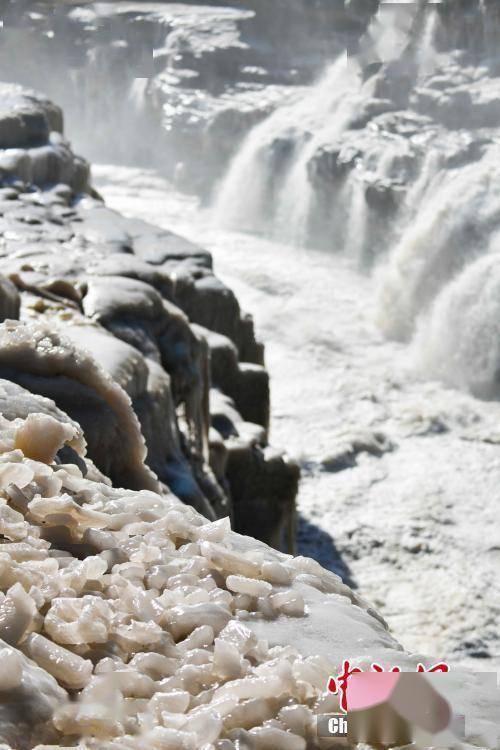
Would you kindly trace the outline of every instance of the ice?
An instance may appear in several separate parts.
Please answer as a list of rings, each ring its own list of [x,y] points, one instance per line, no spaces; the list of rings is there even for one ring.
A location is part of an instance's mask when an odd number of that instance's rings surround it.
[[[143,746],[202,747],[201,743],[215,743],[227,732],[249,731],[259,748],[278,742],[280,747],[305,748],[313,736],[314,701],[325,695],[329,672],[338,669],[347,647],[362,665],[371,662],[415,664],[359,598],[314,561],[304,557],[293,558],[233,533],[224,522],[211,523],[171,495],[118,489],[79,474],[79,503],[68,496],[66,485],[74,481],[80,470],[68,471],[50,459],[61,442],[74,440],[74,428],[54,417],[34,414],[0,423],[5,453],[10,439],[44,420],[58,439],[40,464],[16,448],[17,466],[30,466],[33,497],[20,512],[11,510],[4,484],[4,505],[24,527],[24,541],[0,545],[0,638],[14,691],[24,684],[26,657],[33,663],[35,686],[54,679],[63,688],[56,708],[47,718],[47,736],[58,736],[59,746],[75,735],[90,750],[93,737],[134,748]],[[77,560],[70,550],[83,550],[86,531],[106,528],[109,544],[121,549],[122,562],[114,562],[106,554],[114,548]],[[69,532],[62,549],[55,549],[44,539],[53,522]],[[59,495],[45,497],[40,493],[52,472],[62,480]],[[8,712],[3,736],[15,743]],[[23,443],[33,454],[34,438]],[[64,699],[64,690],[72,692],[73,702]],[[284,709],[284,724],[277,718]]]

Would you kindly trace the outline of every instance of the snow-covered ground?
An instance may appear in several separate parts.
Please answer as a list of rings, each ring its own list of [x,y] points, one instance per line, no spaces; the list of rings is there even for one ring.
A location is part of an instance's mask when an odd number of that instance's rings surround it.
[[[218,229],[209,213],[199,209],[195,200],[178,194],[154,172],[121,167],[103,166],[94,168],[94,182],[109,206],[175,230],[213,252],[217,274],[233,288],[244,308],[254,314],[259,335],[266,345],[267,363],[272,379],[272,440],[300,459],[303,476],[298,504],[300,513],[299,550],[340,573],[382,612],[396,637],[410,650],[430,653],[486,671],[500,664],[500,525],[497,520],[500,491],[500,404],[483,402],[413,375],[413,351],[404,345],[386,341],[374,325],[377,287],[374,277],[361,275],[341,256],[285,246],[257,237]]]

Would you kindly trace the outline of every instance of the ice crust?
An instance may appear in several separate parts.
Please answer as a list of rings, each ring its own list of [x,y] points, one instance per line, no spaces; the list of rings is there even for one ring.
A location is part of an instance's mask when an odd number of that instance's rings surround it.
[[[22,705],[35,733],[39,722],[48,737],[57,738],[58,746],[73,745],[77,737],[81,748],[235,748],[237,738],[256,748],[314,748],[314,714],[324,706],[328,675],[338,670],[346,643],[351,643],[362,664],[375,655],[384,662],[408,659],[369,608],[334,575],[307,558],[294,558],[232,532],[227,518],[211,522],[170,494],[120,489],[87,477],[76,464],[61,463],[55,456],[70,443],[83,453],[77,429],[69,420],[47,414],[47,400],[41,400],[43,412],[15,418],[0,417],[0,600],[1,704],[0,741],[32,747],[14,733],[15,715]],[[5,690],[22,691],[15,706],[4,699]],[[26,399],[39,400],[17,388],[21,412]]]

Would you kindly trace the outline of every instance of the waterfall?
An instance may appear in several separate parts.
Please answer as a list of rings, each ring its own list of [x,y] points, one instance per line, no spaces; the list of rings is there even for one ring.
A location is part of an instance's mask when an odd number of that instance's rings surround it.
[[[488,249],[493,229],[500,226],[500,177],[497,166],[500,153],[499,147],[492,147],[478,163],[455,170],[440,170],[430,182],[415,218],[407,226],[381,274],[379,320],[382,329],[390,336],[396,338],[408,338],[412,333],[417,315],[426,309],[438,293],[462,268]]]
[[[361,42],[358,59],[341,54],[316,84],[304,93],[299,92],[251,131],[235,156],[216,193],[213,211],[215,223],[230,228],[262,233],[293,245],[324,244],[323,238],[331,234],[331,247],[337,250],[344,249],[346,238],[367,235],[368,227],[359,223],[369,217],[363,207],[362,188],[357,184],[346,190],[342,182],[331,191],[331,204],[322,212],[319,207],[315,187],[312,183],[310,171],[313,160],[321,149],[340,142],[342,134],[352,125],[373,93],[373,81],[363,82],[362,64],[386,62],[398,58],[411,42],[413,29],[421,4],[383,4]],[[423,41],[418,47],[418,69],[423,76],[431,70],[432,46],[436,25],[435,13],[430,13],[419,34]],[[359,211],[353,212],[350,205],[341,203],[353,194]],[[338,227],[351,219],[354,226],[340,231]],[[356,255],[362,258],[365,252],[359,241]]]
[[[146,97],[149,80],[148,78],[134,78],[131,85],[129,93],[129,99],[137,113],[140,113],[144,111],[146,103]]]
[[[500,147],[481,126],[499,121],[490,92],[495,90],[495,69],[477,63],[477,40],[472,44],[467,23],[464,48],[446,52],[446,44],[460,35],[460,29],[442,24],[437,9],[425,1],[401,9],[401,4],[383,5],[361,43],[357,61],[340,56],[313,88],[292,99],[251,131],[226,173],[217,193],[214,210],[216,221],[230,227],[263,233],[295,245],[317,244],[329,250],[342,251],[359,264],[376,262],[374,282],[378,291],[377,323],[388,338],[412,341],[417,369],[484,397],[500,397],[500,301]],[[468,89],[481,86],[484,92],[474,101]],[[436,49],[436,37],[441,38],[440,53]]]
[[[214,208],[215,221],[225,226],[256,232],[264,232],[298,243],[305,235],[312,195],[306,167],[322,139],[327,143],[346,126],[352,110],[352,90],[359,88],[359,72],[343,52],[329,68],[319,82],[302,96],[302,92],[277,110],[267,119],[252,130],[236,155],[218,191]]]
[[[481,398],[500,400],[500,252],[500,243],[496,240],[496,251],[471,263],[446,287],[436,300],[429,314],[422,319],[419,325],[414,345],[416,364],[424,376],[430,375]]]
[[[421,80],[433,73],[436,67],[436,52],[434,42],[436,32],[438,24],[438,17],[437,13],[427,13],[424,23],[423,29],[418,47],[417,59],[418,69],[418,78]]]
[[[355,94],[359,89],[361,84],[359,70],[343,55],[338,58],[318,85],[310,102],[314,108],[310,114],[311,130],[298,145],[294,164],[288,171],[283,180],[273,219],[273,235],[292,244],[306,245],[309,235],[309,221],[313,207],[314,195],[308,171],[308,166],[315,153],[324,145],[335,142],[354,114],[357,101]]]

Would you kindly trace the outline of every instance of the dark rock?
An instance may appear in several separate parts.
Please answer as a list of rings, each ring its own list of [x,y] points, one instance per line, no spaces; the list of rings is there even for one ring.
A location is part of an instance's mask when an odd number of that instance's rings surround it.
[[[20,303],[20,299],[19,294],[15,286],[11,281],[0,275],[0,323],[7,319],[19,319]]]
[[[333,144],[328,146],[324,146],[317,150],[313,156],[309,161],[307,166],[309,179],[315,185],[322,188],[335,183],[339,180],[344,179],[355,166],[357,161],[362,155],[362,151],[354,145],[349,145]]]
[[[266,501],[259,512],[264,520],[256,534],[279,542],[285,519],[293,516],[298,468],[266,447],[269,418],[269,378],[263,367],[263,346],[256,341],[251,317],[242,313],[235,295],[213,275],[211,254],[173,233],[107,209],[87,185],[83,200],[74,179],[76,160],[63,138],[51,135],[45,144],[17,149],[0,204],[0,226],[5,242],[0,263],[0,313],[4,318],[21,317],[31,323],[9,323],[0,328],[0,375],[10,381],[0,393],[4,414],[16,417],[7,403],[14,388],[17,407],[28,413],[34,410],[59,415],[80,425],[86,440],[89,459],[85,461],[71,444],[56,459],[74,463],[100,480],[132,489],[168,489],[211,519],[230,515],[240,523],[232,505],[233,496],[249,516],[249,503]],[[76,550],[70,538],[59,537],[57,529],[44,535],[53,543],[78,555],[94,553],[92,543]],[[229,482],[231,439],[237,439],[240,467]],[[81,161],[83,186],[89,173],[85,162]],[[217,401],[212,383],[226,393]],[[287,544],[292,544],[292,522]],[[29,393],[47,397],[35,400]]]
[[[210,351],[210,364],[211,382],[213,386],[220,389],[233,400],[238,411],[245,421],[260,425],[267,431],[269,426],[270,410],[269,377],[266,371],[262,366],[238,361],[238,352],[234,344],[226,337],[203,328],[197,327],[201,334],[207,338]]]
[[[270,449],[263,449],[256,445],[251,446],[245,441],[234,438],[227,442],[228,453],[227,462],[227,478],[231,491],[234,513],[234,528],[237,532],[257,538],[279,549],[283,548],[293,551],[296,532],[295,525],[295,497],[297,493],[300,472],[298,466],[283,455]]]
[[[365,192],[366,201],[368,206],[382,216],[387,216],[395,212],[399,207],[401,200],[405,193],[405,186],[394,181],[384,180],[379,179],[371,182],[366,185]]]
[[[187,275],[178,279],[175,291],[175,299],[180,308],[186,313],[191,321],[227,337],[236,345],[241,360],[258,364],[263,364],[263,348],[255,339],[252,320],[250,316],[242,316],[238,302],[233,292],[222,282],[212,274],[200,272],[195,278]]]

